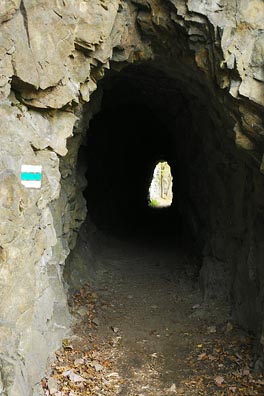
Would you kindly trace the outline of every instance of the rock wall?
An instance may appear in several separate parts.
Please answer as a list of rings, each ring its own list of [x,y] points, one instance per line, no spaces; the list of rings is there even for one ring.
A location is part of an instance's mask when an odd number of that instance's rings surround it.
[[[260,172],[264,173],[263,134],[264,75],[263,70],[264,43],[263,26],[264,5],[262,0],[205,1],[183,0],[96,0],[92,1],[80,0],[4,0],[0,5],[0,96],[1,132],[0,163],[0,277],[1,281],[0,298],[1,391],[3,395],[20,396],[40,395],[37,385],[45,370],[46,360],[67,331],[70,320],[61,276],[64,260],[74,245],[78,229],[85,216],[85,204],[80,192],[84,187],[84,181],[76,167],[79,147],[92,116],[100,107],[100,94],[91,96],[107,69],[120,70],[128,64],[148,62],[177,82],[180,89],[206,103],[208,92],[216,114],[211,116],[216,124],[221,120],[223,139],[228,136],[232,145],[236,144],[245,164],[243,173],[233,173],[232,183],[237,183],[233,208],[237,208],[244,237],[230,247],[229,261],[232,265],[232,280],[236,314],[244,325],[250,318],[242,312],[257,309],[256,330],[261,334],[260,316],[263,312],[263,229],[263,181]],[[41,190],[25,189],[20,182],[21,164],[43,165],[43,181]],[[210,256],[226,261],[223,252],[226,241],[212,217],[213,232],[206,252],[206,265],[210,268]],[[251,291],[244,296],[248,283]],[[239,244],[242,251],[236,254]],[[221,182],[231,182],[220,177]]]

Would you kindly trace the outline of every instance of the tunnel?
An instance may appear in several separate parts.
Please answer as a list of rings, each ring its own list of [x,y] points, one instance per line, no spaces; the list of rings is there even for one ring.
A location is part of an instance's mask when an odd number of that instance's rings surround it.
[[[252,160],[237,148],[234,130],[234,121],[219,98],[205,86],[186,84],[152,64],[130,65],[117,73],[112,69],[101,81],[93,100],[99,104],[88,125],[78,153],[77,171],[84,174],[83,192],[87,209],[87,217],[79,232],[76,246],[67,260],[63,276],[72,295],[80,286],[83,294],[99,296],[103,303],[94,320],[82,319],[83,332],[98,329],[98,338],[105,349],[104,341],[110,337],[111,353],[117,354],[117,361],[127,384],[120,394],[138,394],[142,380],[135,379],[136,374],[144,377],[153,372],[152,357],[159,363],[159,377],[150,387],[155,392],[160,389],[174,390],[174,381],[184,381],[185,393],[189,395],[186,385],[192,376],[204,376],[196,362],[207,358],[210,349],[209,345],[220,345],[227,349],[234,344],[243,349],[244,331],[249,332],[253,340],[261,326],[261,301],[256,267],[248,274],[246,267],[248,260],[247,250],[255,231],[247,222],[250,207],[249,202],[255,199],[256,190],[248,184],[249,177],[259,184],[259,176],[252,166]],[[171,168],[173,201],[169,207],[153,208],[149,203],[149,190],[156,164],[166,161]],[[201,348],[201,353],[189,369],[190,348]],[[258,362],[258,351],[247,365]],[[234,339],[228,337],[235,327]],[[76,314],[79,322],[82,314]]]
[[[215,95],[207,88],[206,84],[202,87],[192,79],[188,84],[151,64],[130,65],[119,71],[110,70],[100,82],[96,95],[99,93],[99,106],[86,128],[85,135],[78,154],[78,172],[83,172],[86,182],[86,186],[83,192],[87,208],[86,228],[98,230],[106,235],[122,238],[137,238],[138,245],[147,240],[150,248],[164,244],[172,250],[177,246],[195,255],[193,272],[195,272],[204,296],[216,298],[225,301],[232,301],[232,284],[238,258],[234,258],[234,251],[240,251],[237,245],[243,225],[241,220],[243,207],[237,208],[236,197],[245,187],[245,178],[244,173],[248,171],[246,161],[236,147],[233,130],[234,122]],[[172,188],[173,198],[171,206],[160,209],[149,206],[149,190],[155,167],[161,161],[166,161],[170,165],[173,182]],[[71,273],[80,280],[83,274],[69,257],[65,272],[65,279],[70,282]],[[90,251],[96,250],[97,241],[93,242],[93,233],[88,232],[85,237],[78,237],[87,240]],[[87,267],[94,261],[91,257],[82,267]],[[246,316],[251,314],[248,306],[248,312],[242,321],[247,322]],[[254,317],[255,324],[259,319],[257,313]],[[79,249],[77,244],[73,257]]]
[[[195,272],[204,297],[210,297],[229,302],[234,319],[245,329],[257,335],[261,328],[261,295],[258,275],[261,255],[256,246],[256,235],[263,214],[260,197],[264,195],[261,188],[260,175],[254,164],[254,159],[241,149],[237,126],[230,110],[219,93],[210,89],[204,78],[198,75],[184,75],[179,72],[178,76],[165,66],[161,68],[157,62],[147,62],[124,67],[120,72],[113,67],[100,82],[94,99],[99,105],[86,128],[85,137],[79,151],[77,168],[85,174],[86,186],[83,192],[88,212],[86,223],[107,234],[126,237],[137,236],[144,240],[149,239],[153,246],[164,242],[172,247],[179,246],[195,255]],[[155,167],[159,161],[167,161],[170,166],[173,179],[173,201],[170,207],[156,210],[148,205],[150,185]],[[67,280],[71,271],[80,276],[70,258],[65,271]],[[248,273],[249,248],[257,260]],[[93,250],[92,236],[88,234],[89,246]],[[257,204],[252,210],[253,201]]]
[[[91,219],[99,228],[123,234],[134,232],[139,233],[154,229],[162,229],[164,233],[180,231],[180,213],[177,207],[177,203],[173,204],[171,208],[158,211],[152,210],[148,204],[149,189],[155,166],[160,160],[165,159],[171,161],[175,175],[174,182],[177,186],[177,160],[172,148],[173,141],[170,130],[163,120],[164,115],[158,114],[146,100],[146,93],[142,92],[137,85],[130,82],[126,83],[121,80],[113,88],[104,91],[101,111],[93,118],[88,134],[85,156],[88,160],[87,171],[86,175],[88,183],[85,193],[88,211],[91,215]],[[181,97],[178,106],[183,106]],[[176,201],[177,192],[174,191]]]
[[[244,195],[246,176],[251,172],[249,159],[237,149],[234,130],[234,121],[216,95],[210,91],[206,85],[202,86],[191,78],[189,83],[171,76],[169,71],[158,69],[155,64],[148,64],[126,66],[122,71],[111,70],[99,83],[100,105],[90,121],[78,155],[78,167],[84,171],[86,184],[83,194],[85,198],[88,215],[86,223],[110,235],[128,236],[136,235],[150,238],[158,235],[158,244],[163,240],[170,241],[171,245],[181,245],[198,255],[201,268],[200,281],[205,294],[212,295],[229,300],[233,299],[231,286],[236,269],[238,257],[234,258],[234,249],[238,253],[241,235],[245,226],[243,217],[244,203],[237,204],[238,194]],[[155,167],[161,161],[167,161],[170,166],[173,179],[173,198],[172,205],[166,208],[155,210],[149,204],[149,189]],[[254,321],[259,321],[256,314]]]
[[[210,227],[212,205],[217,212],[231,210],[232,201],[227,207],[220,197],[216,179],[221,178],[222,195],[228,194],[228,186],[223,185],[225,176],[223,170],[227,168],[226,161],[236,161],[234,142],[223,134],[225,120],[221,119],[220,127],[217,111],[207,96],[199,98],[195,92],[184,92],[179,81],[171,78],[163,72],[151,66],[128,66],[120,73],[111,71],[101,82],[102,100],[100,110],[91,120],[85,141],[79,152],[79,161],[86,170],[87,185],[84,195],[86,199],[89,218],[99,229],[119,234],[146,233],[152,230],[162,230],[160,235],[175,236],[174,241],[185,241],[201,255],[206,244],[206,240]],[[149,189],[154,170],[158,162],[163,160],[169,163],[173,178],[173,201],[171,207],[160,210],[154,210],[148,205]]]

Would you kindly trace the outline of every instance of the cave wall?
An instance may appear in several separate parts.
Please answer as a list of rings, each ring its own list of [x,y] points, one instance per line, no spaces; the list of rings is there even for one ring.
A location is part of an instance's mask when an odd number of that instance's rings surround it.
[[[264,99],[263,80],[263,22],[264,6],[261,0],[208,1],[198,2],[194,0],[136,0],[126,1],[112,0],[78,1],[60,0],[6,0],[0,4],[0,112],[1,116],[0,179],[0,277],[1,281],[0,300],[1,321],[0,326],[1,375],[0,388],[3,394],[24,396],[40,394],[37,383],[44,374],[46,361],[67,331],[70,319],[61,277],[64,260],[75,243],[77,231],[86,214],[85,203],[80,192],[86,187],[82,169],[77,171],[78,148],[82,141],[90,120],[100,107],[100,91],[92,94],[108,69],[119,71],[126,65],[147,62],[177,82],[179,89],[204,104],[210,98],[212,113],[211,120],[222,133],[217,138],[219,145],[228,138],[230,145],[229,153],[219,149],[220,160],[213,159],[214,166],[206,170],[210,175],[210,215],[205,227],[205,235],[210,236],[204,249],[206,274],[210,274],[211,265],[230,266],[232,274],[231,294],[234,300],[235,314],[240,322],[258,332],[261,341],[261,319],[263,315],[263,175],[263,105]],[[43,165],[43,184],[40,190],[25,189],[20,182],[20,168],[23,163]],[[204,150],[210,150],[209,140],[205,140]],[[197,183],[197,190],[193,195],[201,193]],[[204,282],[211,282],[204,276]],[[215,216],[216,206],[219,210]]]

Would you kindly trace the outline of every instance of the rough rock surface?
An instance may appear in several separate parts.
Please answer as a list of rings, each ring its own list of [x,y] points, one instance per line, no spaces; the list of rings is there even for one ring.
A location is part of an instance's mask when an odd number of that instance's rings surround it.
[[[49,353],[55,349],[67,330],[70,319],[61,275],[64,261],[75,242],[77,232],[86,214],[85,203],[80,193],[85,183],[76,167],[79,146],[92,116],[100,107],[100,92],[89,100],[107,69],[119,70],[128,64],[148,62],[178,82],[179,87],[199,98],[211,92],[215,112],[223,115],[222,131],[223,139],[228,136],[235,151],[235,145],[246,163],[242,173],[235,170],[231,181],[218,174],[219,185],[232,182],[233,200],[227,209],[221,200],[225,195],[225,189],[213,192],[219,203],[219,214],[210,219],[211,236],[203,253],[232,267],[232,293],[236,315],[240,323],[261,335],[263,312],[263,256],[264,252],[263,227],[263,175],[264,171],[263,138],[264,73],[263,68],[264,42],[264,3],[260,0],[205,1],[185,0],[93,0],[39,0],[4,0],[0,6],[0,113],[1,117],[0,178],[0,277],[1,281],[0,304],[1,321],[0,326],[1,376],[3,395],[20,396],[39,395],[36,386],[43,375]],[[19,181],[21,164],[41,164],[43,168],[43,187],[39,190],[24,189]],[[221,226],[218,221],[224,214],[226,219]],[[233,216],[229,225],[229,209]]]

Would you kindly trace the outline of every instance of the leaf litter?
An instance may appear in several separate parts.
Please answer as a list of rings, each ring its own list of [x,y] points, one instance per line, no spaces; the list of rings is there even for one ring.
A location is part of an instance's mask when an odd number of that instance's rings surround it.
[[[184,369],[175,375],[176,381],[164,387],[164,393],[155,392],[151,386],[145,384],[146,378],[150,381],[162,371],[162,354],[154,352],[150,357],[152,363],[146,366],[145,374],[138,377],[138,381],[142,380],[142,393],[132,393],[128,390],[124,394],[123,389],[129,389],[132,380],[121,374],[117,364],[122,358],[123,351],[119,347],[120,336],[103,340],[98,337],[98,328],[100,328],[100,322],[97,318],[98,295],[94,293],[89,285],[85,285],[82,289],[71,298],[70,305],[74,315],[81,317],[75,326],[72,337],[62,341],[62,347],[55,353],[55,359],[51,367],[51,375],[41,380],[44,396],[102,396],[131,395],[135,396],[160,395],[165,396],[174,394],[189,396],[264,396],[264,379],[262,375],[252,373],[252,338],[246,335],[229,322],[217,327],[213,325],[210,329],[207,324],[200,321],[193,335],[191,331],[183,333],[181,337],[195,337],[189,352],[182,363]],[[113,333],[119,333],[119,328],[111,327]],[[197,344],[197,337],[201,339]],[[105,308],[106,304],[102,302]]]

